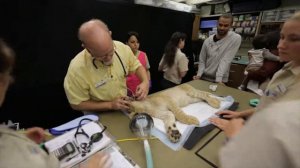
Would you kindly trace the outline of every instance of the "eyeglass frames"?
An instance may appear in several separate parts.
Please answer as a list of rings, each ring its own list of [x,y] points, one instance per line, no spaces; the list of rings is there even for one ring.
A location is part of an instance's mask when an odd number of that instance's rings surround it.
[[[124,74],[124,76],[127,76],[127,74],[124,64],[119,55],[116,50],[115,52],[114,50],[114,52],[117,56],[117,57],[121,64]],[[98,69],[98,68],[95,62],[96,60],[97,59],[93,58],[92,63],[95,68]]]
[[[88,153],[91,151],[93,143],[99,142],[103,137],[103,133],[107,128],[105,125],[103,129],[101,132],[94,133],[96,134],[91,135],[91,137],[86,133],[82,127],[83,123],[83,121],[93,121],[93,120],[86,118],[85,118],[81,120],[80,121],[76,131],[74,135],[77,144],[78,144],[83,157]],[[79,144],[77,140],[77,139],[79,135],[82,135],[88,139],[89,139],[89,143],[85,142]]]

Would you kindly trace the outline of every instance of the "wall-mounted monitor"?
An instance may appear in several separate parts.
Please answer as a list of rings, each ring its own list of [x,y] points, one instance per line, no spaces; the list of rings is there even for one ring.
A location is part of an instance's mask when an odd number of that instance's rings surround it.
[[[213,28],[217,27],[218,21],[219,20],[203,20],[201,21],[200,22],[200,28]]]

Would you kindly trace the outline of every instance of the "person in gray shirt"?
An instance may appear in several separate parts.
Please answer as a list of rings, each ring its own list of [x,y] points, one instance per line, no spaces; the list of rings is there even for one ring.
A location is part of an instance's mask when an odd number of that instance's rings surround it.
[[[229,73],[231,62],[236,54],[240,46],[241,42],[241,36],[238,34],[230,30],[233,20],[232,15],[228,14],[221,15],[218,20],[217,34],[211,36],[205,40],[200,53],[199,58],[199,62],[197,75],[192,78],[195,79],[201,79],[219,83],[223,84],[228,82]]]

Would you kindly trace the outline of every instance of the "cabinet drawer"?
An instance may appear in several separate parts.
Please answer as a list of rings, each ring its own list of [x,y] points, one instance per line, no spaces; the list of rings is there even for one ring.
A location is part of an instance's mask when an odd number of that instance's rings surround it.
[[[229,79],[227,84],[228,86],[236,88],[241,85],[242,82],[245,76],[244,77],[244,72],[246,65],[238,64],[231,64],[230,68]]]

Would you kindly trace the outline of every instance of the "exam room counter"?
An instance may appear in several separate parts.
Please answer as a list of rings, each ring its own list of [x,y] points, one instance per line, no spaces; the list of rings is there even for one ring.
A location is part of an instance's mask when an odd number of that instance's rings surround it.
[[[195,154],[195,152],[213,136],[220,130],[216,128],[215,129],[202,138],[191,150],[187,150],[183,148],[178,151],[174,151],[161,142],[157,139],[153,139],[149,140],[150,145],[151,147],[153,160],[155,168],[197,168],[195,167],[204,168],[209,168],[213,167],[210,165]],[[116,140],[120,139],[135,138],[136,136],[130,131],[129,126],[129,118],[121,112],[108,112],[100,114],[100,122],[108,127],[108,131],[116,138]],[[221,86],[219,85],[216,92],[211,92],[220,96],[224,96],[231,95],[236,101],[240,103],[238,110],[250,108],[249,104],[249,100],[254,98],[258,98],[258,96],[252,93],[242,91],[232,88],[225,86]],[[126,154],[127,154],[142,168],[146,168],[146,163],[143,145],[142,141],[125,141],[117,143]],[[214,164],[218,166],[218,152],[222,145],[225,139],[223,132],[221,132],[208,144],[200,151],[201,155]],[[196,80],[188,82],[188,83],[197,89],[210,92],[209,85],[213,83],[201,80]]]

